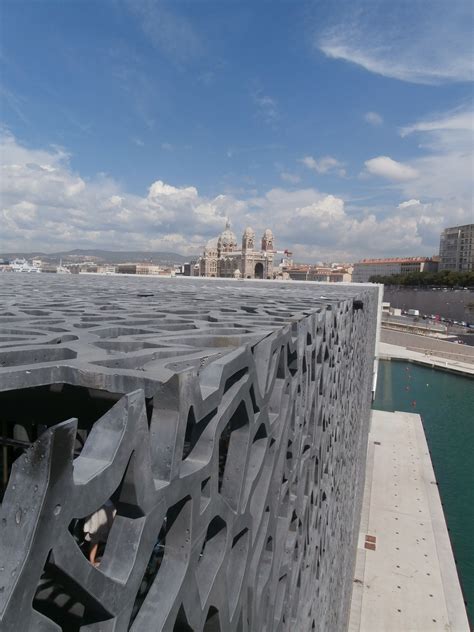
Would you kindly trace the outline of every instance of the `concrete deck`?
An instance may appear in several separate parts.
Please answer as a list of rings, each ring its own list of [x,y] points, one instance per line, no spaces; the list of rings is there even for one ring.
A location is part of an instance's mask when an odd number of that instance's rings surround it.
[[[452,372],[474,377],[474,364],[451,359],[447,359],[408,349],[406,347],[380,342],[378,348],[378,358],[382,360],[387,359],[399,359],[404,360],[432,368],[437,368]]]
[[[373,411],[367,462],[367,472],[349,626],[350,632],[432,632],[438,631],[469,632],[469,627],[462,594],[436,482],[420,416],[409,413]]]

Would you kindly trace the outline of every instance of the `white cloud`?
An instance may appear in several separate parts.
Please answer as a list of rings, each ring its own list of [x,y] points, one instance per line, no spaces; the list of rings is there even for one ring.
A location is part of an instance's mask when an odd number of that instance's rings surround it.
[[[411,199],[407,201],[401,202],[397,207],[397,208],[402,209],[421,206],[421,204],[420,200],[415,199]]]
[[[0,238],[2,250],[33,247],[48,249],[99,245],[111,248],[161,248],[170,241],[170,236],[181,234],[182,240],[174,238],[181,252],[197,252],[204,240],[220,229],[229,214],[238,213],[242,203],[229,196],[201,197],[195,187],[175,187],[158,180],[152,183],[145,197],[124,192],[115,181],[103,175],[87,180],[82,178],[71,169],[68,154],[58,147],[48,150],[28,149],[8,133],[1,138],[0,146],[1,166],[1,184]]]
[[[1,177],[0,236],[0,249],[4,251],[37,249],[47,251],[80,247],[104,247],[110,249],[172,250],[186,254],[197,254],[205,242],[223,229],[226,217],[230,217],[237,235],[247,225],[253,226],[259,235],[268,226],[274,230],[278,249],[290,248],[297,260],[357,259],[364,256],[411,254],[431,254],[437,251],[440,230],[445,226],[468,221],[467,208],[457,201],[426,201],[424,197],[416,195],[404,197],[398,206],[379,208],[355,208],[338,195],[325,193],[312,188],[288,189],[275,187],[262,195],[240,199],[232,195],[203,196],[195,186],[174,186],[159,179],[152,182],[143,196],[129,193],[111,178],[100,174],[93,178],[84,178],[72,169],[67,152],[60,148],[41,149],[27,148],[10,135],[5,135],[0,142]]]
[[[418,174],[417,170],[406,164],[398,162],[387,156],[380,156],[366,161],[365,166],[368,173],[394,181],[401,182],[417,178]]]
[[[162,150],[171,151],[174,149],[173,145],[168,142],[163,142],[161,145]]]
[[[472,108],[461,107],[451,111],[432,116],[401,128],[400,133],[402,137],[415,136],[419,142],[420,149],[425,151],[424,155],[410,161],[410,166],[417,171],[418,177],[411,181],[406,181],[402,186],[404,195],[416,198],[428,198],[442,200],[453,207],[464,208],[468,221],[472,221],[472,212],[474,160],[473,154],[474,140],[474,112]]]
[[[166,184],[160,180],[158,180],[151,185],[149,189],[148,199],[160,200],[162,198],[175,200],[190,199],[196,199],[198,196],[197,188],[192,187],[179,188]]]
[[[439,247],[439,235],[443,227],[449,224],[453,216],[443,207],[424,203],[411,212],[391,207],[371,209],[353,209],[341,197],[325,194],[311,188],[292,191],[276,188],[270,190],[263,196],[249,200],[248,212],[242,219],[261,230],[267,225],[274,227],[278,249],[287,248],[293,251],[295,260],[355,260],[367,256],[434,254]]]
[[[461,1],[448,4],[441,2],[427,3],[421,2],[387,2],[383,0],[377,0],[367,4],[340,2],[336,17],[331,24],[326,25],[315,37],[315,45],[329,58],[343,60],[360,66],[370,72],[404,81],[425,84],[436,84],[455,81],[473,81],[472,48],[472,3]]]
[[[284,171],[280,173],[280,177],[283,181],[288,182],[292,184],[296,184],[300,182],[301,181],[301,177],[295,174],[294,174]]]
[[[400,164],[385,155],[366,161],[366,173],[386,178],[391,181],[391,191],[400,190],[401,200],[393,214],[409,231],[408,221],[414,223],[422,244],[432,243],[435,247],[442,229],[447,226],[473,222],[473,209],[474,137],[473,112],[471,108],[462,107],[445,113],[439,113],[403,127],[399,132],[402,137],[415,136],[419,143],[420,156]]]
[[[432,132],[438,134],[442,132],[451,132],[458,131],[467,132],[472,135],[474,128],[474,111],[471,109],[458,108],[458,109],[424,121],[420,121],[414,124],[401,128],[400,132],[402,137],[418,132]]]
[[[374,126],[379,126],[383,124],[383,119],[381,115],[376,112],[370,111],[365,114],[364,118],[366,122]]]
[[[344,164],[335,158],[330,156],[325,156],[318,160],[311,156],[306,156],[299,161],[309,169],[312,170],[319,174],[333,173],[337,173],[339,176],[344,177],[346,173],[344,168]]]
[[[296,217],[318,222],[318,228],[324,230],[333,226],[335,222],[344,221],[347,217],[344,208],[344,202],[343,200],[332,195],[327,195],[320,200],[302,208],[296,210]]]

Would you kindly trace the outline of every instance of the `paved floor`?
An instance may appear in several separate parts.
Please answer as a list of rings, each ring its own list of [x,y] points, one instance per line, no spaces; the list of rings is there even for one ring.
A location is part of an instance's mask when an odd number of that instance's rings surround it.
[[[369,441],[367,473],[351,610],[349,632],[428,632],[443,631],[468,632],[469,628],[463,600],[443,512],[420,416],[415,414],[374,411]]]
[[[378,349],[378,355],[379,359],[404,359],[419,364],[431,367],[436,367],[441,369],[466,375],[474,376],[474,364],[450,359],[446,359],[432,355],[426,355],[425,353],[411,350],[401,346],[389,344],[383,342],[379,342]]]

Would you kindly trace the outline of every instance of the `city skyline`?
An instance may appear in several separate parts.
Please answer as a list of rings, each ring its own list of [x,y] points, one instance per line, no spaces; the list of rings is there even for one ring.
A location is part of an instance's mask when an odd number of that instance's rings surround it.
[[[469,37],[472,9],[468,3],[425,5],[387,7],[386,3],[322,3],[276,4],[251,4],[183,3],[177,5],[161,2],[21,3],[6,2],[2,11],[1,152],[2,250],[57,250],[79,248],[163,250],[192,255],[221,230],[227,216],[238,233],[249,223],[259,233],[270,225],[301,260],[356,260],[364,257],[436,254],[443,227],[472,223],[472,44]]]

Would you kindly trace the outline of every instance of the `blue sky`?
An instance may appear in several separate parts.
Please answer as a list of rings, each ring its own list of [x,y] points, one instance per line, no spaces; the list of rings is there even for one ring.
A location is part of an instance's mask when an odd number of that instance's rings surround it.
[[[473,7],[469,1],[367,2],[279,2],[122,0],[80,1],[6,1],[1,4],[0,52],[3,70],[0,77],[2,148],[0,249],[4,250],[37,248],[47,251],[73,247],[138,248],[197,253],[208,239],[221,231],[228,216],[238,234],[249,224],[259,231],[270,225],[280,248],[290,247],[298,260],[355,260],[364,256],[433,254],[437,250],[440,230],[447,225],[472,222],[473,143],[472,139]]]

